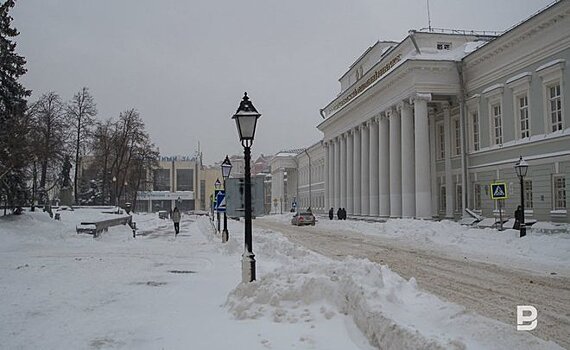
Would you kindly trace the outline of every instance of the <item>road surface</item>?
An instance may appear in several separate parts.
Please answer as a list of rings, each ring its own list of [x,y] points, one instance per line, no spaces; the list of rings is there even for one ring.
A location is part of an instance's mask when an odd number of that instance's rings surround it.
[[[295,227],[287,223],[275,221],[270,218],[259,218],[253,221],[256,227],[280,232],[291,240],[325,256],[338,259],[348,256],[363,258],[386,265],[406,279],[413,277],[417,280],[419,287],[432,293],[445,300],[463,305],[469,310],[516,327],[516,305],[526,304],[535,306],[538,311],[538,327],[530,333],[545,340],[551,340],[570,350],[570,278],[561,276],[541,276],[528,272],[475,261],[437,251],[418,249],[412,246],[404,246],[400,243],[386,238],[360,234],[353,231],[337,229],[336,232],[329,232],[316,226]]]

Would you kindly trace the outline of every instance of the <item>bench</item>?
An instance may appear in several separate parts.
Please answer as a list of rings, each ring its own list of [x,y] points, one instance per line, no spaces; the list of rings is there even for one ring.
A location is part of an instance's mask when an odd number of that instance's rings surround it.
[[[136,227],[136,223],[133,222],[131,216],[122,216],[114,218],[103,220],[88,222],[83,222],[78,226],[76,228],[77,233],[83,233],[92,234],[95,238],[100,236],[101,232],[108,231],[108,228],[112,226],[123,225],[129,224],[129,225],[133,230],[133,236],[135,236]]]

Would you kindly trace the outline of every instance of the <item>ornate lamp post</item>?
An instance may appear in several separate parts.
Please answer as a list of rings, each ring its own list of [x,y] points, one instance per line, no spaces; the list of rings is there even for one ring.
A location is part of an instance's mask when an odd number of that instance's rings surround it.
[[[251,187],[250,160],[251,157],[250,148],[253,143],[256,127],[257,120],[261,115],[255,108],[245,92],[244,96],[236,112],[231,119],[235,120],[240,140],[244,150],[245,172],[244,181],[245,219],[245,250],[242,256],[242,282],[250,282],[255,280],[255,261],[252,246],[252,226]]]
[[[217,223],[217,231],[220,232],[220,213],[217,209],[216,211]],[[216,179],[214,186],[215,186],[215,190],[220,190],[221,188],[221,183],[219,179],[220,178]],[[215,198],[213,199],[217,201],[217,198]]]
[[[229,177],[231,172],[232,166],[229,158],[226,154],[226,157],[222,163],[221,165],[221,169],[223,180],[224,190],[226,190],[226,181]],[[224,243],[228,241],[229,237],[229,233],[227,229],[227,218],[226,211],[224,211],[224,217],[223,222],[224,222],[222,234],[222,242]]]
[[[524,177],[526,176],[529,166],[527,162],[520,156],[519,162],[514,166],[516,173],[520,180],[521,202],[520,233],[520,237],[526,236],[526,230],[524,208]]]

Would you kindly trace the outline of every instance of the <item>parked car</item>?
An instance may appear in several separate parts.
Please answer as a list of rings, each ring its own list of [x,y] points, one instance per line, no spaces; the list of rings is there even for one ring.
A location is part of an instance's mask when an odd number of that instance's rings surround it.
[[[315,225],[316,221],[315,216],[310,212],[297,212],[293,217],[291,221],[292,225],[300,226],[303,225]]]

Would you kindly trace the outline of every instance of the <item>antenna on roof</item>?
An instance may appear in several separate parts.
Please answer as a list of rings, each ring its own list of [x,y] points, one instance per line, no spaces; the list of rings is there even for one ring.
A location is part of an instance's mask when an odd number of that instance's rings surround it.
[[[429,0],[426,0],[427,4],[427,9],[428,23],[428,27],[430,33],[432,31],[431,22],[430,13],[429,4]]]

